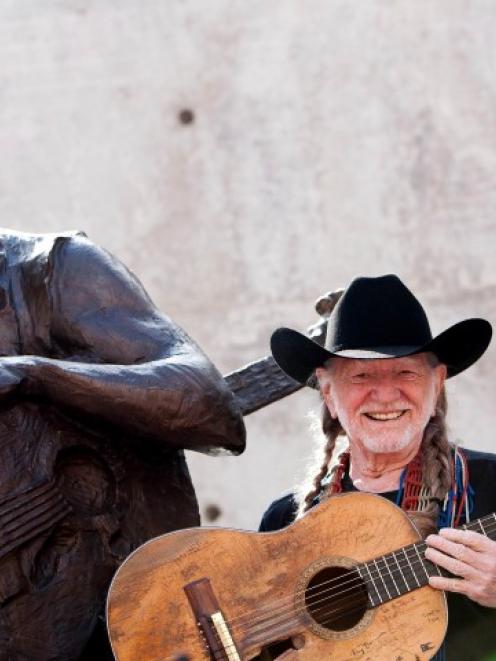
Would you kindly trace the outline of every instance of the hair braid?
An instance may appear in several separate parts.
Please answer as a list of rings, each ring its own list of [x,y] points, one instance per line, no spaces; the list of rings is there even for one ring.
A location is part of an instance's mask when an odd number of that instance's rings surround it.
[[[339,435],[344,433],[342,428],[338,420],[332,418],[325,403],[323,401],[322,406],[321,428],[326,441],[323,448],[324,456],[322,460],[322,450],[319,450],[319,457],[311,465],[308,472],[307,477],[302,486],[299,511],[298,516],[303,515],[313,504],[314,499],[320,492],[322,488],[321,484],[323,479],[328,473],[330,468],[330,473],[331,485],[340,460],[340,454],[333,460],[333,456],[336,445],[336,441]],[[308,484],[310,481],[310,489]]]
[[[446,424],[447,402],[444,386],[436,404],[435,414],[428,423],[425,431],[422,445],[424,465],[423,469],[424,485],[430,490],[432,497],[442,501],[450,487],[452,471],[451,446],[448,440]]]
[[[332,462],[337,437],[344,432],[338,420],[332,418],[325,403],[322,401],[321,428],[326,443],[321,449],[321,437],[317,456],[311,464],[303,483],[298,490],[299,494],[299,503],[298,517],[302,516],[313,504],[314,499],[320,492],[322,488],[322,481],[329,471],[329,467],[331,464],[331,485],[339,465],[340,455]],[[315,307],[322,319],[313,329],[319,329],[323,339],[327,325],[327,320],[344,292],[344,289],[336,289],[320,297],[316,302]],[[307,383],[312,387],[318,387],[317,380],[314,373]],[[325,455],[322,459],[322,448]]]
[[[428,506],[421,511],[408,511],[409,516],[423,537],[437,530],[437,521],[439,514],[439,508],[450,488],[452,472],[451,445],[448,440],[446,423],[447,403],[445,388],[443,387],[438,398],[434,415],[429,422],[425,430],[422,443],[423,461],[423,487],[430,498]]]

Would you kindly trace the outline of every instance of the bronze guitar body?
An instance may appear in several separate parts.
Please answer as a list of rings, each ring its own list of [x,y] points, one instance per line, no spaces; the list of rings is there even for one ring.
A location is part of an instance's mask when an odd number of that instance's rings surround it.
[[[346,582],[332,593],[323,589],[314,606],[307,596],[321,584],[336,585],[336,576],[345,569],[389,553],[418,541],[418,534],[404,513],[390,502],[378,496],[360,493],[339,495],[314,508],[301,519],[284,530],[272,533],[257,533],[215,528],[196,528],[170,533],[150,541],[134,552],[119,569],[112,583],[107,602],[107,622],[113,650],[118,661],[190,659],[242,660],[279,658],[284,660],[317,661],[330,659],[340,661],[413,661],[430,659],[442,643],[447,625],[445,594],[425,586],[392,599],[374,608],[368,607],[363,584],[348,596]],[[217,601],[228,631],[227,638],[220,636],[218,648],[209,650],[185,589],[205,579]],[[278,652],[274,653],[275,641],[282,641]]]

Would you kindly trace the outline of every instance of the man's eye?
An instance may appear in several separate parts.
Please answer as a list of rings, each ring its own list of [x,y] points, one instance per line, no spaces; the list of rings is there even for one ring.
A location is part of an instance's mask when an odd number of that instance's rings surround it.
[[[408,378],[412,378],[417,376],[417,373],[411,370],[403,370],[400,372],[400,376],[406,377]]]
[[[352,377],[351,377],[353,381],[362,381],[366,379],[369,375],[365,373],[359,373],[357,374],[353,374]]]

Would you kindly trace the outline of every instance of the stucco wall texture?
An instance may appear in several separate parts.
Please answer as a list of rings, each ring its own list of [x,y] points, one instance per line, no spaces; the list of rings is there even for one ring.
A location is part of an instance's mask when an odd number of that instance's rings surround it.
[[[139,276],[159,308],[185,328],[224,374],[267,354],[270,331],[282,324],[302,330],[317,318],[312,305],[319,294],[347,283],[353,276],[397,272],[424,302],[435,334],[464,317],[484,316],[496,324],[496,120],[496,5],[493,0],[208,0],[83,0],[4,0],[0,5],[0,217],[2,226],[37,232],[80,229],[120,258]],[[213,503],[223,511],[214,524],[255,528],[267,503],[299,479],[313,444],[307,412],[318,407],[315,393],[302,391],[247,418],[248,450],[239,458],[188,457],[202,510]],[[449,384],[451,435],[470,447],[496,451],[494,416],[496,348],[494,344],[481,362]]]

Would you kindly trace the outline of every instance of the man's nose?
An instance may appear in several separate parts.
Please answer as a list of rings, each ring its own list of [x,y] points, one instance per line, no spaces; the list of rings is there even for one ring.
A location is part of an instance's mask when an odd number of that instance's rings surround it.
[[[371,395],[376,401],[385,402],[392,402],[400,398],[400,389],[393,379],[382,378],[377,380],[373,385]]]

